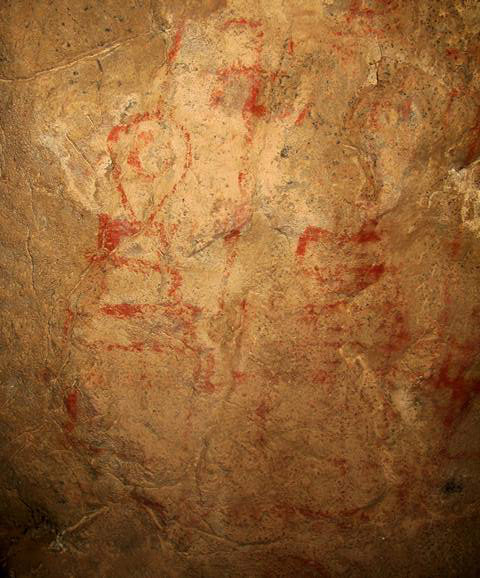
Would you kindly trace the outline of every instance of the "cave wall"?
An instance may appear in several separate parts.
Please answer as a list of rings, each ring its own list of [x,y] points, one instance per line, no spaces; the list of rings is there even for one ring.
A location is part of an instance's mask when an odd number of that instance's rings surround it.
[[[480,354],[480,115],[480,6],[475,0],[307,0],[287,3],[280,0],[129,1],[3,0],[0,9],[0,265],[1,269],[0,512],[3,530],[28,529],[6,549],[15,575],[120,577],[475,576],[479,566]]]

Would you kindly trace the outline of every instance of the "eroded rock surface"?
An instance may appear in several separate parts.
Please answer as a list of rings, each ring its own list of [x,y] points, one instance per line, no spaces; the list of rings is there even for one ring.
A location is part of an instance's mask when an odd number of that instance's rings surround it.
[[[476,576],[479,568],[480,416],[480,81],[480,4],[474,0],[309,0],[289,3],[278,0],[130,1],[3,0],[0,10],[0,111],[2,350],[0,508],[8,567],[15,577],[263,577]]]

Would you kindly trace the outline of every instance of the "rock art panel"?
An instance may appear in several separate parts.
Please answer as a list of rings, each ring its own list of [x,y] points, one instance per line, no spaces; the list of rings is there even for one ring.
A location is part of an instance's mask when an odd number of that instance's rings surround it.
[[[300,3],[227,1],[92,3],[74,7],[63,1],[31,3],[25,0],[0,7],[0,145],[2,245],[2,386],[0,394],[2,540],[1,563],[14,576],[153,576],[191,577],[475,576],[478,570],[479,400],[480,387],[478,41],[479,12],[475,2],[401,2],[394,0],[330,0]]]

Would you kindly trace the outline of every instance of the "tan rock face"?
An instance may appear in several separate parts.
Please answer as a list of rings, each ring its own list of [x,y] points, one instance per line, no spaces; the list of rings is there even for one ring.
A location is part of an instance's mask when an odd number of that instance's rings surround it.
[[[5,0],[0,8],[0,111],[2,351],[0,507],[8,568],[14,576],[179,577],[476,576],[479,568],[480,416],[480,125],[479,58],[480,6],[476,1],[324,0],[286,3],[276,0],[82,2]]]

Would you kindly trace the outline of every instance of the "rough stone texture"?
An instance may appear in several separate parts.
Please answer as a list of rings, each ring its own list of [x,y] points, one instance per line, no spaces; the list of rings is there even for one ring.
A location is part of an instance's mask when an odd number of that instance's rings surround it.
[[[475,0],[177,0],[2,0],[0,10],[1,328],[2,348],[0,508],[4,559],[12,576],[71,577],[422,577],[477,576],[480,568],[479,477],[480,443],[480,161],[480,4]]]

